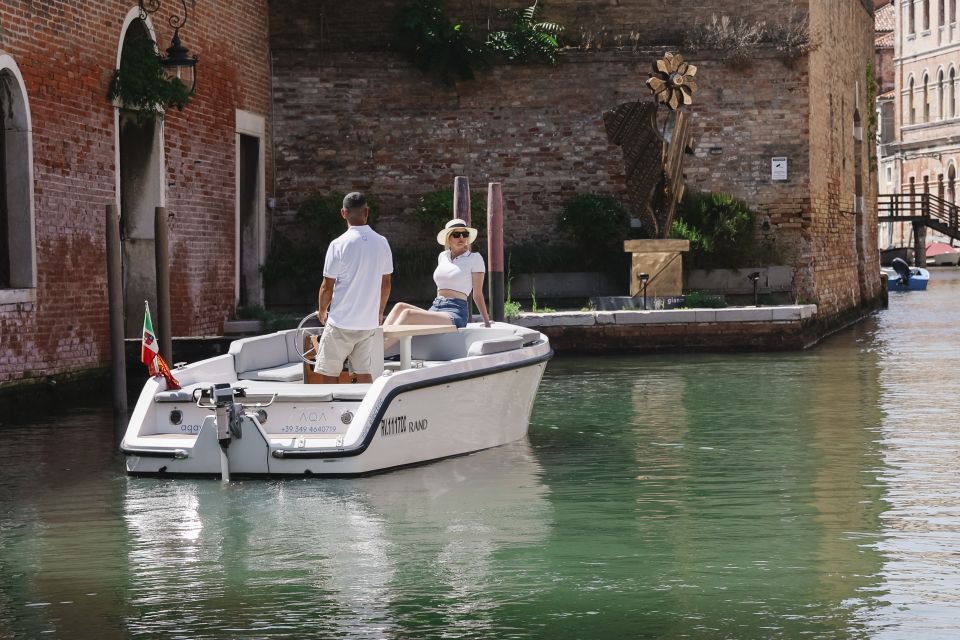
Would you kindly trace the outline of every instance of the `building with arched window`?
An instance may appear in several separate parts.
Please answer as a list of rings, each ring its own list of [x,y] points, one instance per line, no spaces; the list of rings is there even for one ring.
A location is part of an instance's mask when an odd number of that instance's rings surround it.
[[[882,122],[889,116],[892,126],[884,129],[879,141],[879,188],[881,193],[907,193],[912,183],[936,199],[952,204],[958,204],[955,185],[956,167],[960,162],[960,113],[958,109],[958,68],[960,64],[960,24],[958,20],[958,0],[881,0],[877,12],[889,13],[895,18],[893,37],[894,53],[893,60],[895,89],[877,101]],[[911,245],[911,229],[907,223],[884,225],[880,231],[880,247]],[[928,229],[928,239],[935,237]]]
[[[814,331],[828,331],[878,305],[883,291],[877,268],[875,175],[868,142],[873,11],[871,0],[769,0],[759,3],[700,0],[549,1],[544,18],[566,26],[557,64],[514,64],[506,59],[481,60],[471,77],[433,78],[398,48],[397,12],[410,0],[265,0],[144,3],[162,10],[141,20],[137,0],[79,0],[67,3],[0,0],[1,193],[0,272],[0,389],[106,367],[109,357],[104,209],[116,205],[120,215],[126,336],[139,337],[144,303],[156,294],[154,212],[158,206],[169,210],[172,334],[179,337],[219,335],[238,306],[272,302],[260,282],[268,228],[306,235],[297,211],[334,191],[364,190],[381,204],[377,227],[394,246],[420,251],[429,237],[414,215],[421,199],[466,174],[478,194],[488,181],[504,183],[506,246],[559,252],[567,241],[558,217],[577,195],[605,193],[629,204],[625,150],[607,131],[603,114],[655,98],[646,84],[652,64],[677,51],[698,67],[699,88],[688,109],[695,146],[684,162],[685,188],[742,198],[756,214],[755,235],[779,262],[792,268],[790,299],[804,299],[818,306]],[[157,118],[140,118],[125,101],[107,99],[111,76],[146,38],[164,51],[173,31],[170,15],[184,6],[193,12],[178,36],[199,58],[197,93],[182,111],[172,107]],[[721,36],[727,23],[748,25],[765,38],[749,46],[746,65],[710,39],[678,45],[712,15]],[[515,2],[444,1],[445,15],[485,34]],[[316,288],[291,302],[299,311],[316,305]],[[296,268],[312,269],[312,253]],[[316,247],[317,271],[325,248]]]
[[[137,45],[146,45],[158,72],[157,56],[171,45],[174,30],[170,18],[182,18],[182,2],[146,3],[152,14],[141,16],[137,0],[83,0],[66,4],[0,1],[0,392],[20,384],[42,385],[80,375],[99,384],[110,358],[105,227],[108,206],[115,207],[120,225],[126,338],[142,336],[145,299],[156,309],[154,211],[164,206],[169,214],[171,323],[173,335],[216,335],[244,293],[256,304],[260,257],[256,255],[266,194],[272,192],[267,120],[270,114],[267,0],[244,2],[242,20],[222,18],[237,15],[236,5],[220,0],[185,3],[191,12],[178,37],[199,59],[196,92],[184,108],[146,111],[108,95],[114,71],[135,58]],[[246,213],[251,240],[234,231]],[[250,286],[242,291],[244,273]]]

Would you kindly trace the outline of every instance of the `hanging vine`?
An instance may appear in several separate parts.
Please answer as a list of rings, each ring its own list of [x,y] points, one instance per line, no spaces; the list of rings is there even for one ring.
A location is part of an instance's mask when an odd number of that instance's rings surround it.
[[[161,64],[155,43],[151,39],[143,37],[134,37],[125,41],[122,53],[120,68],[113,72],[108,95],[109,100],[120,102],[123,107],[137,111],[141,117],[152,118],[172,107],[182,110],[189,102],[192,96],[190,90],[179,78],[167,76]]]

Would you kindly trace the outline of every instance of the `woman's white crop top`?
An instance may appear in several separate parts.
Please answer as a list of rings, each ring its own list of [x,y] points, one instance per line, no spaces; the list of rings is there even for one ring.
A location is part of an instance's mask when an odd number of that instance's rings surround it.
[[[485,273],[485,266],[483,258],[479,253],[469,251],[451,260],[449,251],[443,251],[438,258],[438,265],[434,273],[434,279],[438,289],[449,289],[469,295],[472,290],[472,273]]]

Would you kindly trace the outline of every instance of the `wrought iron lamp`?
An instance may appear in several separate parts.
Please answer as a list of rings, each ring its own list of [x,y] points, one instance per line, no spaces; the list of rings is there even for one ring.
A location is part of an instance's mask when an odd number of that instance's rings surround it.
[[[167,56],[160,58],[160,63],[169,75],[179,78],[185,85],[190,87],[189,91],[192,95],[197,84],[196,67],[198,60],[198,55],[190,56],[187,48],[182,45],[179,35],[179,29],[186,24],[188,17],[188,7],[187,0],[180,0],[183,10],[183,16],[176,14],[171,14],[167,20],[168,24],[175,30],[170,45],[166,50]],[[146,21],[147,17],[157,12],[161,5],[161,0],[139,0],[140,19]],[[189,73],[189,81],[184,81],[183,77],[184,73]]]
[[[648,273],[639,273],[638,276],[642,284],[643,302],[643,309],[646,310],[647,306],[647,285],[650,277]]]
[[[753,272],[746,277],[752,281],[753,286],[754,304],[755,306],[759,307],[758,298],[758,282],[760,278],[760,272]]]

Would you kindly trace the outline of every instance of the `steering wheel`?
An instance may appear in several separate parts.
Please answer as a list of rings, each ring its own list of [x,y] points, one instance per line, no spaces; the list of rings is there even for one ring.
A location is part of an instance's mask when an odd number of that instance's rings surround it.
[[[297,326],[294,339],[295,345],[295,349],[303,362],[313,367],[316,363],[317,351],[316,347],[304,347],[306,335],[315,335],[312,333],[308,333],[308,330],[320,327],[318,317],[318,312],[315,311],[304,317]],[[309,324],[311,320],[317,321],[313,326]]]

